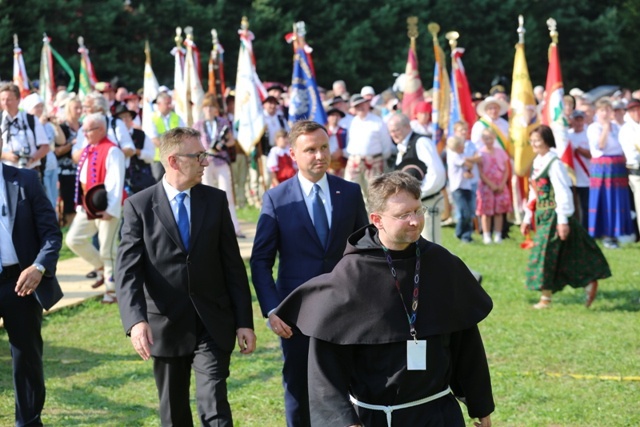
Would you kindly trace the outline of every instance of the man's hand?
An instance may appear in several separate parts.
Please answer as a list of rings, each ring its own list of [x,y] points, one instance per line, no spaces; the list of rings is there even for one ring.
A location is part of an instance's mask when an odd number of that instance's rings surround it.
[[[486,416],[479,419],[479,422],[474,422],[474,426],[477,427],[491,427],[491,421],[490,416]]]
[[[150,347],[153,343],[152,331],[148,323],[143,321],[136,324],[131,328],[130,335],[132,344],[137,353],[141,356],[142,359],[146,361],[150,358]]]
[[[569,235],[570,231],[570,228],[568,224],[558,224],[557,227],[557,233],[559,237],[562,241],[566,240]]]
[[[272,313],[269,317],[269,324],[272,331],[277,335],[283,338],[287,339],[291,337],[293,333],[291,328],[283,321],[276,315]]]
[[[27,296],[32,294],[38,286],[42,278],[43,275],[33,264],[22,271],[16,283],[15,291],[17,295],[22,297]]]
[[[238,328],[236,332],[237,336],[238,344],[240,348],[240,352],[243,354],[250,354],[255,350],[256,346],[256,336],[253,330],[249,328]]]

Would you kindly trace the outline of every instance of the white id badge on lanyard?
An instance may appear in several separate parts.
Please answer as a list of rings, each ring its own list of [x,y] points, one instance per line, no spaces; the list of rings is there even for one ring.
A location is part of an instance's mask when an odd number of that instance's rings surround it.
[[[426,360],[427,340],[407,340],[407,370],[426,370]]]

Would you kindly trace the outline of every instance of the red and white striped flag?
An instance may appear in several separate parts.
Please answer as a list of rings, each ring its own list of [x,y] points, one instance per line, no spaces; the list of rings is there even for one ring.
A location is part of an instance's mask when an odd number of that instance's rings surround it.
[[[464,48],[456,48],[451,51],[452,63],[452,91],[454,94],[453,99],[456,105],[452,105],[452,112],[449,127],[449,135],[453,135],[453,125],[456,119],[458,120],[463,119],[467,124],[470,131],[472,125],[476,122],[477,118],[476,112],[472,102],[470,87],[462,61],[462,56],[464,53]],[[454,118],[453,109],[457,107],[457,117]]]
[[[41,53],[40,70],[40,81],[39,92],[40,96],[44,102],[45,113],[54,113],[54,104],[56,89],[53,62],[53,57],[50,45],[50,39],[45,33],[43,40],[43,45]]]
[[[412,37],[411,39],[405,71],[404,87],[402,101],[402,112],[410,119],[415,119],[414,110],[416,105],[420,102],[424,100],[423,95],[423,88],[419,72],[415,37]]]
[[[19,47],[17,34],[14,34],[14,44],[13,79],[13,83],[20,88],[21,98],[25,97],[30,94],[29,85],[29,80],[27,75],[21,48]]]
[[[564,112],[564,105],[563,101],[564,93],[560,63],[557,44],[557,32],[555,32],[555,21],[553,21],[553,30],[551,27],[552,18],[547,22],[550,26],[552,41],[549,47],[548,57],[549,61],[545,92],[544,106],[542,112],[542,123],[549,126],[552,129],[556,143],[556,152],[558,156],[566,166],[570,176],[575,179],[574,161],[571,143],[568,138],[568,120]]]

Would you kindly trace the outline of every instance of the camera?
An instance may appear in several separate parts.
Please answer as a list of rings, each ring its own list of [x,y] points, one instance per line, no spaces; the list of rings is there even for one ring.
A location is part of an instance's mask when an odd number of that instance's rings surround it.
[[[226,135],[228,131],[228,127],[226,124],[221,130],[218,135],[218,137],[213,143],[211,148],[215,151],[221,151],[225,149],[226,149]]]
[[[31,155],[30,150],[31,151],[29,147],[23,147],[18,151],[14,151],[14,154],[19,157],[18,164],[18,168],[26,168],[29,160],[31,158],[30,153]]]

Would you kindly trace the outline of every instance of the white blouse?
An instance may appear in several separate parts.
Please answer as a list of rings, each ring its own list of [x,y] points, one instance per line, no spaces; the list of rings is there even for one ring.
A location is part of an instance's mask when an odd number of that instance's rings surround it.
[[[571,181],[565,167],[559,159],[552,163],[548,170],[548,174],[555,194],[557,220],[558,224],[568,224],[568,219],[574,212],[573,195],[571,189]],[[549,151],[544,156],[537,155],[533,162],[533,168],[532,179],[537,179],[546,168],[550,161],[557,157],[556,153]],[[529,206],[529,202],[525,207],[525,214],[524,221],[530,223],[533,213]],[[536,191],[530,185],[528,201],[530,202],[536,198]]]

